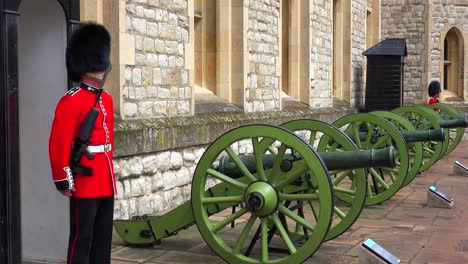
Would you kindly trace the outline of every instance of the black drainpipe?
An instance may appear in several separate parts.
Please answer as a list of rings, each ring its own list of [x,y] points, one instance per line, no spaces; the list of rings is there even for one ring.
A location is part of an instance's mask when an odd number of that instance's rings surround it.
[[[18,70],[17,31],[19,15],[17,8],[20,1],[2,0],[1,7],[1,60],[1,84],[0,101],[3,114],[0,121],[1,128],[0,129],[0,149],[0,167],[1,171],[0,180],[0,251],[0,262],[7,264],[21,263],[21,233],[20,200],[19,163],[18,116]]]

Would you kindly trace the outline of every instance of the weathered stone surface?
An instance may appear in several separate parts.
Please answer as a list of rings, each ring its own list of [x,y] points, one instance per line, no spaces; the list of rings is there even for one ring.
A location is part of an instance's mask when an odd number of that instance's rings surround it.
[[[290,120],[306,118],[321,120],[327,122],[331,122],[344,115],[354,112],[354,109],[337,107],[335,108],[318,109],[313,111],[300,111],[244,114],[243,113],[223,114],[216,114],[193,117],[180,117],[168,119],[134,120],[116,120],[115,131],[115,153],[116,157],[133,155],[154,152],[179,148],[185,148],[197,145],[205,145],[210,143],[219,136],[231,129],[242,125],[258,123],[270,124],[274,124],[278,125]],[[229,122],[224,123],[220,123],[216,120],[220,118]],[[158,90],[159,97],[165,90],[162,88]],[[162,104],[159,109],[163,110],[166,105]],[[167,91],[168,97],[171,91]]]
[[[160,85],[165,89],[184,86],[188,85],[188,77],[185,68],[184,44],[189,42],[187,5],[186,1],[159,1],[155,0],[145,1],[138,1],[126,0],[126,28],[128,32],[135,35],[135,48],[136,52],[135,59],[137,66],[131,71],[126,70],[126,85],[140,86],[145,90],[153,85]],[[154,87],[151,92],[141,94],[136,98],[131,96],[128,90],[123,97],[124,105],[122,110],[124,118],[149,118],[179,115],[190,115],[190,98],[182,98],[178,106],[177,98],[167,98],[164,93],[155,93]],[[141,67],[145,65],[155,67],[152,71]],[[169,108],[165,110],[161,109],[162,104]],[[171,103],[167,100],[176,100]],[[154,108],[157,102],[158,107]]]

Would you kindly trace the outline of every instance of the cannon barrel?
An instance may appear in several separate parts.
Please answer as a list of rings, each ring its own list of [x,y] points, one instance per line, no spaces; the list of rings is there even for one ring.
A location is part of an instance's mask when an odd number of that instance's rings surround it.
[[[444,129],[433,129],[429,130],[425,130],[405,131],[400,132],[403,136],[406,142],[410,143],[412,142],[433,141],[444,141],[445,139],[445,133]]]
[[[467,128],[468,126],[468,115],[460,115],[458,118],[452,119],[438,120],[437,123],[443,128],[461,128],[459,127]]]
[[[371,150],[343,151],[344,152],[320,152],[318,153],[324,162],[329,171],[340,170],[346,170],[373,167],[387,167],[392,168],[396,166],[396,156],[394,147],[391,146],[386,148]],[[214,167],[214,169],[233,178],[237,178],[245,176],[229,156],[226,155],[221,158],[218,165]],[[257,165],[254,156],[250,155],[240,155],[239,157],[242,162],[251,173],[257,173]],[[282,171],[287,171],[291,168],[294,161],[301,160],[301,158],[294,155],[285,155],[280,167]],[[263,156],[262,161],[264,169],[271,169],[276,159],[276,155],[271,154]]]
[[[400,132],[407,143],[417,142],[432,141],[445,141],[445,133],[444,129],[437,129],[424,130],[406,131],[400,131]],[[380,132],[371,138],[371,142],[375,143],[378,137],[384,136],[387,134],[384,132]],[[360,141],[365,141],[367,137],[367,132],[359,132],[359,137]],[[350,134],[346,134],[353,140],[354,140],[354,136]]]
[[[364,150],[355,151],[339,152],[319,152],[320,157],[322,158],[326,165],[329,171],[338,170],[343,170],[363,168],[374,167],[385,167],[392,168],[396,166],[396,155],[394,147],[390,146],[385,148],[380,149]]]

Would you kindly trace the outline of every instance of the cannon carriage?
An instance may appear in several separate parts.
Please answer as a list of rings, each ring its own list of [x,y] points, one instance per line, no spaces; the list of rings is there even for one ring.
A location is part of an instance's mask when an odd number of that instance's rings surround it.
[[[297,120],[286,123],[280,126],[250,125],[234,129],[221,136],[208,147],[198,163],[193,178],[191,200],[162,216],[135,217],[130,220],[115,220],[114,224],[119,235],[130,244],[154,244],[195,224],[209,247],[228,263],[301,263],[315,252],[323,241],[333,239],[346,231],[355,222],[365,205],[379,204],[393,196],[398,190],[411,182],[417,174],[431,166],[447,152],[449,145],[457,145],[457,135],[449,137],[449,126],[456,132],[467,124],[453,121],[454,112],[444,118],[425,108],[415,107],[417,122],[407,113],[414,113],[407,109],[397,109],[393,112],[375,112],[367,114],[353,114],[337,120],[331,125],[316,120]],[[242,222],[240,234],[228,233],[234,223]]]

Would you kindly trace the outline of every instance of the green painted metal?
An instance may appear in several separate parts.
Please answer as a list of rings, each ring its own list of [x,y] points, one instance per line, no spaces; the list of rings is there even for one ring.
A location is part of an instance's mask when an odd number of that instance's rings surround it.
[[[351,151],[335,152],[318,152],[319,155],[323,160],[327,167],[329,171],[342,171],[355,169],[359,169],[371,167],[385,167],[392,168],[396,166],[395,159],[396,155],[394,147],[390,146],[385,148],[380,149],[362,150]]]
[[[334,188],[336,196],[346,196],[352,200],[351,204],[347,204],[335,205],[335,218],[326,240],[333,239],[347,230],[357,218],[364,205],[367,189],[366,173],[363,168],[378,166],[379,167],[395,167],[395,152],[393,147],[374,150],[359,150],[344,133],[324,122],[312,120],[295,120],[282,125],[284,127],[297,132],[300,136],[304,131],[309,133],[301,137],[312,146],[319,146],[322,151],[317,152],[327,166],[328,170],[333,172],[335,176],[334,183]],[[219,166],[216,166],[216,170],[226,175],[236,178],[243,176],[241,171],[229,156],[225,156],[220,159]],[[239,158],[246,167],[252,174],[257,172],[257,165],[255,159],[252,155],[240,155]],[[263,169],[272,169],[277,155],[272,154],[262,156]],[[301,159],[300,155],[285,155],[281,167],[287,169],[289,164],[295,159]]]
[[[438,124],[443,128],[449,128],[447,129],[456,128],[466,128],[468,125],[468,116],[463,117],[459,116],[452,119],[445,119],[438,121]]]
[[[419,130],[439,129],[441,128],[437,121],[443,120],[440,116],[434,115],[433,111],[429,109],[422,107],[412,106],[407,106],[394,109],[393,112],[397,113],[405,117]],[[449,140],[448,134],[446,131],[445,136],[445,140],[441,142],[439,141],[434,141],[422,142],[423,148],[423,161],[421,166],[418,172],[422,172],[426,170],[438,161],[444,154],[448,146]]]
[[[279,203],[279,199],[278,195],[274,186],[267,182],[257,181],[250,184],[247,188],[244,194],[243,198],[246,203],[247,208],[254,214],[258,216],[263,217],[271,215],[277,208]]]
[[[278,127],[262,125],[251,125],[234,129],[221,136],[206,149],[197,166],[192,184],[192,210],[198,229],[206,242],[214,252],[229,263],[300,263],[304,261],[315,252],[325,238],[329,229],[333,212],[333,193],[331,181],[324,164],[316,152],[302,140],[291,132]],[[220,182],[244,193],[250,185],[256,182],[266,182],[273,186],[278,194],[278,209],[264,216],[256,214],[252,208],[244,207],[238,211],[228,216],[212,217],[208,212],[208,207],[214,203],[218,206],[234,202],[247,203],[244,195],[228,195],[209,197],[206,190],[213,184],[219,183],[214,187],[220,186]],[[244,182],[213,170],[213,165],[217,163],[219,156],[229,155],[245,175]],[[270,229],[275,233],[283,246],[288,251],[290,255],[278,255],[271,252],[268,246],[268,233]],[[227,238],[221,234],[226,231],[228,225],[236,219],[247,219],[240,234],[234,237]],[[254,229],[258,229],[260,246],[254,248],[252,254],[247,255],[245,251],[247,237],[252,234]],[[252,174],[239,159],[239,154],[252,154],[255,158],[258,172]],[[302,159],[293,162],[291,170],[283,172],[280,167],[283,156],[291,153],[297,153]],[[267,150],[278,155],[272,169],[263,169],[263,158]],[[292,201],[302,201],[309,213],[302,215],[291,210],[288,206]],[[288,235],[296,231],[298,225],[304,230],[302,243],[295,243],[296,237]],[[254,153],[242,153],[242,150],[250,150]],[[265,146],[266,141],[272,141],[271,145]]]
[[[150,216],[146,219],[114,220],[114,226],[117,232],[124,241],[131,244],[154,244],[158,243],[163,239],[175,235],[180,231],[185,229],[196,223],[192,213],[192,208],[191,201],[188,201],[174,209],[160,216]],[[242,193],[235,189],[225,184],[221,184],[211,188],[207,191],[206,196],[235,196],[242,195]],[[220,205],[213,204],[208,207],[208,213],[212,215],[239,203],[233,202]],[[245,179],[237,179],[241,182],[245,181]]]
[[[186,203],[171,211],[161,216],[155,217],[148,217],[144,219],[122,220],[115,220],[114,223],[116,229],[120,236],[127,242],[133,244],[151,244],[160,242],[162,239],[176,234],[180,231],[192,225],[195,221],[192,214],[187,214],[187,212],[192,210],[191,201]],[[350,208],[347,206],[334,207],[337,217],[327,239],[333,238],[346,231],[358,216],[362,208],[365,196],[366,186],[365,175],[363,169],[361,174],[355,172],[355,170],[341,170],[333,173],[341,173],[339,181],[334,180],[335,184],[334,188],[339,192],[355,198]],[[323,145],[322,149],[326,151],[334,150],[336,152],[322,152],[321,155],[325,156],[325,160],[331,163],[330,168],[334,164],[336,159],[341,160],[346,157],[346,153],[339,153],[339,151],[356,149],[342,133],[324,122],[307,120],[300,123],[320,127],[315,130],[327,133],[327,129],[332,129],[338,135],[328,132],[334,136],[330,142],[335,142],[336,138],[342,137],[337,142],[343,142],[338,148],[336,144],[332,143],[333,147]],[[209,188],[205,195],[210,196],[211,202],[218,198],[212,197],[220,197],[217,204],[208,206],[209,215],[215,214],[237,204],[228,198],[222,198],[227,196],[238,197],[245,194],[225,183],[221,183],[213,187]],[[360,158],[354,160],[361,163],[360,159],[371,160],[374,162],[379,162],[383,165],[390,166],[394,163],[392,150],[386,150],[379,155],[379,151],[361,151],[352,155]],[[238,159],[245,165],[251,173],[257,173],[255,158],[251,155],[237,155]],[[300,187],[286,186],[287,193],[300,192],[304,193],[302,196],[297,193],[295,196],[301,204],[305,196],[307,199],[310,186]],[[243,183],[247,183],[248,180],[236,166],[232,166],[238,170],[222,171],[222,173]],[[345,174],[349,177],[355,180],[355,189],[361,186],[361,191],[346,191],[342,183],[347,181],[343,180]],[[266,154],[262,156],[263,167],[271,169],[275,159],[276,155]],[[235,162],[227,155],[227,159],[221,158],[220,160],[230,160],[230,162],[226,161],[221,167],[230,168]],[[316,146],[318,142],[324,142],[326,135],[316,142],[311,144]],[[352,162],[347,165],[351,168],[358,166]],[[277,199],[273,196],[273,199],[270,197],[262,200],[271,201]],[[271,150],[271,148],[264,146],[261,148]],[[220,203],[229,201],[233,203],[222,204]],[[219,169],[215,162],[213,168]],[[339,155],[334,157],[333,153],[337,153]],[[261,142],[266,142],[269,140],[265,139]],[[235,175],[235,177],[231,177],[231,174]],[[311,190],[315,193],[315,188]],[[360,194],[363,190],[364,194]],[[248,198],[243,199],[248,201]],[[281,197],[288,197],[284,195]]]
[[[334,208],[334,213],[333,224],[326,238],[327,241],[334,238],[345,232],[357,219],[362,211],[367,194],[367,183],[365,169],[359,169],[339,170],[335,169],[331,172],[334,176],[333,181],[334,192],[336,197],[346,196],[349,204],[335,203]],[[302,136],[310,146],[319,152],[322,158],[327,152],[336,153],[343,151],[354,151],[359,149],[355,145],[344,133],[324,122],[313,120],[307,120],[305,119],[292,121],[284,124],[281,126],[300,134],[306,134]],[[335,163],[333,160],[325,164],[330,167]]]
[[[417,142],[430,141],[444,141],[445,139],[445,133],[444,129],[440,128],[442,129],[419,130],[411,131],[403,131],[405,130],[400,131],[400,132],[407,143]],[[374,136],[371,138],[371,142],[376,142],[378,138],[387,135],[383,132],[378,133],[380,134]],[[367,136],[367,132],[359,132],[359,137],[361,141],[365,140]],[[349,137],[353,137],[352,135],[348,135]],[[370,112],[373,113],[375,112]]]
[[[117,232],[124,241],[131,244],[153,244],[158,242],[152,233],[152,229],[147,220],[114,220],[114,226]],[[146,233],[148,235],[143,235]]]
[[[401,131],[402,134],[406,142],[409,143],[428,141],[444,141],[446,137],[445,136],[445,130],[441,128],[441,129],[420,130],[408,131]],[[396,114],[397,113],[387,112],[392,114]],[[405,118],[403,119],[408,122],[410,122]]]
[[[398,114],[393,112],[383,111],[376,111],[371,113],[379,116],[384,118],[390,122],[399,129],[408,145],[409,157],[410,157],[409,164],[410,168],[403,183],[402,187],[408,185],[416,176],[419,172],[419,170],[423,163],[423,147],[421,141],[428,138],[427,133],[420,134],[416,129],[411,122],[410,122],[404,117]],[[440,129],[438,136],[440,136],[440,131],[444,131]],[[425,130],[421,132],[427,132]]]
[[[329,152],[318,152],[319,155],[329,171],[344,171],[356,169],[360,169],[370,167],[395,167],[395,150],[393,147],[389,147],[380,149],[362,150],[343,150],[342,145],[338,148]],[[231,158],[227,155],[220,158],[220,162],[212,168],[235,179],[243,176],[243,172]],[[257,173],[257,166],[255,157],[251,155],[239,155],[239,160],[243,163],[250,173]],[[280,165],[282,169],[287,170],[293,162],[303,158],[296,154],[286,154],[283,159]],[[263,169],[271,169],[276,161],[277,155],[275,154],[266,154],[262,156]],[[334,140],[330,140],[329,144],[335,144]]]
[[[434,111],[432,112],[441,116],[443,120],[438,120],[438,124],[448,129],[448,139],[449,141],[447,149],[444,154],[447,154],[454,150],[461,141],[463,137],[466,126],[466,120],[467,116],[460,116],[459,111],[453,107],[442,103],[437,103],[439,104],[425,105],[426,108],[434,109],[433,108],[439,109],[439,113]],[[457,120],[461,119],[462,123],[457,127],[453,127],[449,128],[445,126],[445,124],[441,121],[447,120],[451,120],[453,119]]]
[[[372,167],[368,169],[369,182],[367,196],[365,204],[370,205],[379,204],[393,196],[400,188],[403,184],[410,168],[409,161],[409,154],[407,145],[402,135],[396,127],[383,118],[372,114],[357,113],[342,117],[334,122],[333,125],[351,136],[358,148],[364,150],[377,149],[392,146],[396,148],[397,159],[397,167],[393,168],[384,168]],[[366,133],[366,138],[363,140],[359,137],[362,132]],[[372,140],[377,137],[377,140]]]

